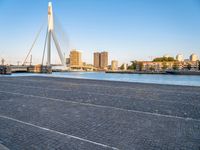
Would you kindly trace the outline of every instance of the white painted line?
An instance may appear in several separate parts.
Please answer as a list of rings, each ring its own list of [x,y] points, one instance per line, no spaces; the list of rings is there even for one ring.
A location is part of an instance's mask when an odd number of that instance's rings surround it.
[[[195,121],[200,122],[200,120],[199,119],[187,118],[175,116],[169,115],[160,114],[156,113],[144,112],[142,111],[132,110],[120,108],[110,106],[98,105],[88,103],[84,103],[78,102],[67,100],[58,99],[45,97],[32,95],[28,95],[20,93],[16,93],[3,91],[0,91],[0,92],[9,94],[18,95],[26,97],[31,97],[45,99],[53,101],[56,101],[66,103],[70,103],[82,105],[87,106],[101,108],[112,109],[120,111],[132,112],[135,113],[148,115],[155,116],[170,118],[183,120],[188,121]]]
[[[66,136],[69,138],[77,139],[78,140],[93,144],[106,148],[109,148],[115,150],[119,150],[119,149],[114,147],[103,144],[89,140],[75,136],[64,133],[54,130],[43,127],[36,125],[35,125],[31,123],[25,122],[20,120],[5,116],[0,115],[0,118],[2,118],[17,122],[23,124],[37,128],[43,130],[51,132],[57,134],[61,135]]]
[[[70,90],[58,89],[60,88],[56,89],[48,88],[44,87],[44,88],[33,86],[21,85],[10,83],[2,83],[0,84],[11,85],[17,87],[21,86],[20,87],[32,88],[46,90],[57,91],[61,91],[70,92],[74,90]],[[177,101],[165,100],[158,100],[150,99],[146,100],[145,98],[141,98],[142,100],[147,101],[154,101],[152,102],[156,101],[166,103],[180,104],[187,105],[200,106],[200,104],[192,104],[187,102],[185,103]],[[118,95],[106,94],[102,93],[90,92],[86,92],[78,91],[77,93],[89,94],[96,95],[102,95],[114,97],[128,98],[132,98],[133,97],[125,96]]]
[[[10,150],[8,148],[1,144],[0,145],[0,150]]]

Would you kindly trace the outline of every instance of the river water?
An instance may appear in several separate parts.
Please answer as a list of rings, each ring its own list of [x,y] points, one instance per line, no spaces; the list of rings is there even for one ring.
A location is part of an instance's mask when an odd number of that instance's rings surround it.
[[[178,75],[162,75],[142,74],[112,74],[101,72],[54,72],[56,73],[48,74],[40,74],[20,73],[10,75],[12,76],[46,76],[55,77],[74,78],[90,79],[101,80],[120,81],[129,82],[150,83],[162,84],[179,85],[199,86],[200,86],[200,76],[196,76]]]

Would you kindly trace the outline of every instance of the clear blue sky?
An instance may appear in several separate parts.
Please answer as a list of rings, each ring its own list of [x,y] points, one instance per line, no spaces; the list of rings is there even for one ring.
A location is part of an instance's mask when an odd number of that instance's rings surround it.
[[[83,51],[83,60],[89,63],[93,63],[93,52],[97,50],[101,51],[105,50],[109,52],[109,60],[116,59],[120,61],[120,63],[138,59],[141,60],[145,60],[150,58],[150,56],[160,56],[167,54],[174,56],[178,53],[184,54],[186,59],[192,53],[196,53],[200,56],[200,0],[52,0],[53,7],[57,22],[62,25],[62,30],[60,29],[60,25],[57,25],[58,34],[62,39],[62,47],[67,56],[72,47]],[[36,34],[43,22],[47,21],[47,10],[48,0],[0,0],[0,57],[6,58],[8,62],[12,60],[12,62],[22,61],[30,46]],[[40,62],[43,49],[43,45],[46,28],[42,34],[33,51],[33,58],[35,62]],[[53,57],[53,62],[57,62],[57,55],[54,48]],[[60,34],[64,30],[64,35]]]

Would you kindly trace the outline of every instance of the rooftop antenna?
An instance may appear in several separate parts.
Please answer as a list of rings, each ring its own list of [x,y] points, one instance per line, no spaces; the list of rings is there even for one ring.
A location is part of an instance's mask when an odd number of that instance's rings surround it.
[[[1,64],[4,65],[5,61],[5,59],[3,57],[1,60]]]

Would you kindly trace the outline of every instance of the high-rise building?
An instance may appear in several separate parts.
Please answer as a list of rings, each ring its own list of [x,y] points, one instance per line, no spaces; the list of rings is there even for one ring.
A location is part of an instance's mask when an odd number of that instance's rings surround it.
[[[198,60],[198,56],[196,54],[192,54],[190,57],[190,61],[197,61]]]
[[[72,50],[70,53],[70,66],[81,66],[82,65],[81,52],[76,50]]]
[[[108,65],[108,52],[101,52],[100,59],[100,68],[102,69],[106,69]]]
[[[104,52],[106,51],[99,53],[100,52],[95,52],[94,55],[94,67],[102,69],[107,69],[108,63],[108,52]]]
[[[111,63],[111,70],[114,70],[112,71],[118,70],[118,61],[116,60],[112,60]]]
[[[184,61],[184,58],[182,54],[178,54],[176,57],[176,60],[180,62]]]
[[[95,52],[94,55],[94,67],[99,68],[100,68],[100,53],[99,52]]]

